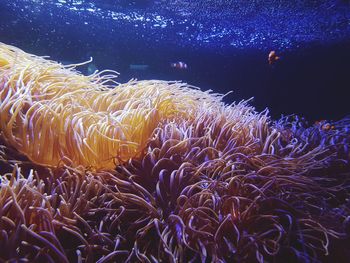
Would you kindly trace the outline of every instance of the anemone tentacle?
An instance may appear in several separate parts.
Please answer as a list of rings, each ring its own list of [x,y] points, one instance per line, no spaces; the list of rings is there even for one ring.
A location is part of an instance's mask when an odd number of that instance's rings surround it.
[[[205,92],[184,83],[154,80],[144,81],[132,80],[124,84],[116,83],[117,72],[105,71],[85,77],[76,70],[78,64],[63,66],[46,58],[28,54],[15,47],[0,44],[0,248],[0,261],[66,262],[285,262],[286,256],[293,262],[335,261],[350,251],[350,118],[346,117],[324,128],[324,124],[309,125],[301,118],[294,115],[271,121],[267,110],[259,113],[246,101],[225,105],[222,101],[223,95]]]

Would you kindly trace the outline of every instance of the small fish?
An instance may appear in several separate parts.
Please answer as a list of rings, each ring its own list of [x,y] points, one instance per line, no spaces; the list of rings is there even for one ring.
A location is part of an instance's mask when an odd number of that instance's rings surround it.
[[[184,62],[178,61],[180,62],[170,63],[170,65],[173,69],[174,68],[182,70],[184,70],[188,68],[187,64]]]
[[[270,66],[271,65],[273,64],[280,59],[279,55],[278,57],[275,51],[273,50],[272,52],[271,50],[268,56],[268,61]]]
[[[332,124],[328,122],[325,120],[318,120],[320,121],[315,121],[315,125],[319,126],[321,130],[325,131],[334,130],[337,128]]]
[[[325,124],[321,126],[321,129],[325,131],[334,130],[335,130],[335,126],[330,124],[331,123],[325,123]]]

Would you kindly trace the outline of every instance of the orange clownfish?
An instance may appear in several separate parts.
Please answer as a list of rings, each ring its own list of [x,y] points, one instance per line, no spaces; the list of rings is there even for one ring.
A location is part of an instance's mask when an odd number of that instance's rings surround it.
[[[187,69],[188,67],[186,63],[179,61],[180,62],[170,63],[170,65],[173,69],[174,68],[182,70]]]
[[[330,124],[331,123],[326,123],[322,125],[321,128],[321,129],[325,131],[334,130],[335,128],[335,126]]]
[[[315,125],[319,126],[321,130],[327,131],[331,130],[335,130],[335,126],[331,124],[325,120],[318,120],[320,121],[316,121],[315,124]]]
[[[268,54],[268,59],[269,65],[271,65],[275,63],[276,61],[280,59],[279,55],[278,57],[275,51],[270,51],[269,56]]]

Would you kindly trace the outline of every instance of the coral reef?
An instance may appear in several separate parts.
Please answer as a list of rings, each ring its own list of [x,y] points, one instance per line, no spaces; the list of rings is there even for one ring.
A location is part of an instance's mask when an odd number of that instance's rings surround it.
[[[288,116],[274,122],[270,119],[267,111],[259,113],[245,101],[226,105],[222,102],[222,95],[204,92],[182,83],[159,81],[131,81],[121,85],[114,81],[115,72],[104,72],[85,77],[75,70],[75,65],[66,67],[43,58],[30,55],[14,47],[0,44],[0,248],[0,261],[15,260],[34,262],[328,262],[345,260],[350,253],[350,201],[349,197],[350,177],[350,117],[332,123],[332,129],[324,127],[324,123],[309,125],[297,116]]]

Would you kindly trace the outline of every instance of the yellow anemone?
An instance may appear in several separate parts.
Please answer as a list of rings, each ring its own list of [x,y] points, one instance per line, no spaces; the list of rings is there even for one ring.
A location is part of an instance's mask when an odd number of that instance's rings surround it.
[[[206,92],[200,92],[182,83],[150,80],[146,81],[140,81],[132,80],[124,84],[114,82],[118,72],[110,71],[103,71],[86,77],[75,70],[76,65],[65,66],[42,57],[31,55],[15,47],[0,43],[0,134],[7,143],[25,155],[32,161],[38,164],[55,167],[65,164],[73,167],[82,166],[97,169],[110,169],[119,163],[141,155],[155,128],[165,121],[179,118],[184,119],[191,119],[199,108],[220,106],[220,98]]]

